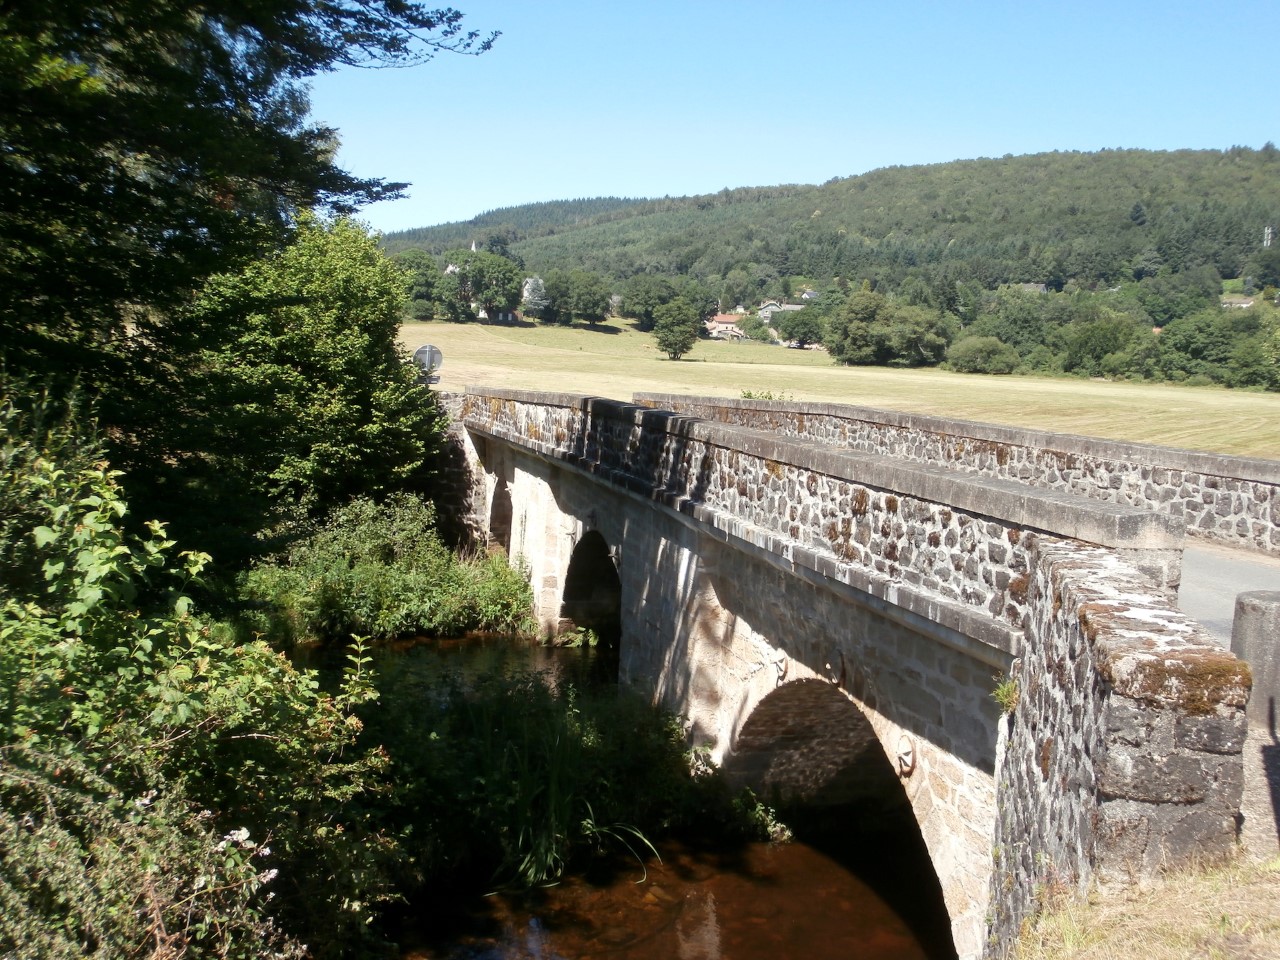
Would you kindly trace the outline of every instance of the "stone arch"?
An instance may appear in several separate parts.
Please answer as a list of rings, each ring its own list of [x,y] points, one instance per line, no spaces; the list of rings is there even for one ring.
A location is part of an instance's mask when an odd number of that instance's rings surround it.
[[[832,683],[812,677],[781,684],[760,701],[740,728],[724,761],[724,769],[735,785],[748,786],[771,803],[786,807],[820,808],[855,804],[870,811],[910,808],[909,800],[870,722],[850,697]]]
[[[495,486],[490,506],[488,529],[490,543],[500,546],[510,555],[512,544],[513,500],[510,488],[505,477],[499,477]]]
[[[955,955],[951,922],[939,876],[904,785],[871,723],[856,702],[835,683],[812,677],[782,683],[760,700],[740,727],[722,765],[731,785],[749,787],[778,811],[798,835],[855,866],[895,910],[911,925],[933,955]]]
[[[610,547],[602,534],[593,530],[584,534],[573,548],[565,577],[560,611],[561,629],[579,627],[593,630],[604,648],[616,652],[621,633],[621,581]]]

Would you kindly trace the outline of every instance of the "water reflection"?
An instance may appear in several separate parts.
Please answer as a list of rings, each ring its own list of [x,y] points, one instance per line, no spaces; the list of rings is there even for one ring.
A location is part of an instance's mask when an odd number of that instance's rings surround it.
[[[548,646],[531,640],[500,635],[477,635],[463,638],[434,639],[410,638],[382,646],[374,654],[374,666],[379,673],[396,675],[398,681],[417,676],[427,685],[441,674],[448,673],[459,677],[466,683],[485,676],[509,676],[540,672],[555,686],[563,680],[580,685],[600,683],[604,656],[595,646]],[[609,678],[606,673],[603,679],[616,681],[616,674]]]
[[[924,859],[921,866],[881,810],[875,818],[851,808],[827,810],[805,841],[782,845],[752,844],[712,850],[690,845],[662,844],[662,862],[627,859],[597,863],[587,875],[568,878],[557,886],[528,893],[445,900],[438,897],[412,907],[401,931],[402,960],[670,960],[761,960],[801,956],[805,960],[955,960],[946,915],[914,821],[905,824]],[[444,669],[470,679],[488,673],[519,673],[538,670],[577,682],[590,673],[594,650],[544,648],[496,640],[433,643],[408,650],[408,661],[431,656]],[[397,672],[400,682],[417,671],[402,661]],[[381,669],[396,670],[395,660],[386,660]]]
[[[524,896],[494,896],[469,906],[436,904],[453,913],[453,928],[444,940],[424,941],[401,955],[404,960],[583,960],[605,957],[627,960],[771,960],[781,957],[802,957],[806,960],[926,960],[932,956],[899,916],[865,884],[833,860],[805,844],[751,844],[728,858],[697,853],[687,848],[666,848],[663,864],[651,864],[644,880],[620,874],[604,885],[589,878],[573,878],[557,887]],[[423,915],[419,918],[423,929],[436,919]]]

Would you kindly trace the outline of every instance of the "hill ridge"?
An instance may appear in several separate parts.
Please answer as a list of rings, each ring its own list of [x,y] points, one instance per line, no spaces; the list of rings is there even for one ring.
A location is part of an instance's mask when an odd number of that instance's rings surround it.
[[[488,211],[467,222],[386,234],[382,244],[391,253],[415,245],[436,253],[498,234],[532,273],[580,267],[620,280],[640,272],[692,276],[717,286],[730,278],[764,286],[780,277],[796,277],[819,286],[840,277],[897,287],[910,277],[972,280],[988,288],[1004,282],[1043,282],[1058,290],[1070,280],[1092,286],[1131,279],[1145,270],[1174,272],[1211,265],[1223,277],[1237,277],[1261,246],[1264,225],[1280,226],[1280,152],[1269,143],[1262,148],[1065,151],[885,167],[815,185],[793,184],[728,189],[694,196],[638,199],[610,197],[545,202]]]

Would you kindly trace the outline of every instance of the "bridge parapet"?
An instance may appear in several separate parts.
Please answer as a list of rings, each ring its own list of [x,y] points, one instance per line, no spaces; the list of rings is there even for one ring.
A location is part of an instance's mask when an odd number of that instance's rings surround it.
[[[618,486],[658,501],[822,576],[848,584],[1013,656],[1027,622],[1032,550],[1039,539],[1062,537],[1105,546],[1132,560],[1165,593],[1176,590],[1180,565],[1181,527],[1169,518],[1125,506],[1085,500],[996,479],[969,476],[923,464],[897,463],[884,458],[600,398],[470,388],[462,403],[466,427],[532,448],[547,457],[568,461]]]
[[[998,771],[998,804],[990,917],[992,941],[1010,943],[1022,919],[1056,890],[1084,888],[1091,879],[1124,883],[1181,865],[1229,855],[1235,848],[1243,780],[1241,754],[1247,729],[1245,711],[1251,683],[1249,666],[1218,646],[1196,623],[1163,602],[1112,553],[1091,546],[1041,540],[1034,555],[1029,638],[1016,672],[1019,690],[1016,708],[1006,722],[1004,755]]]
[[[945,466],[1096,499],[1144,508],[1180,519],[1192,535],[1280,555],[1280,461],[1228,456],[1144,444],[1130,443],[840,404],[758,401],[659,394],[636,394],[634,402],[705,419],[740,425],[900,459]]]

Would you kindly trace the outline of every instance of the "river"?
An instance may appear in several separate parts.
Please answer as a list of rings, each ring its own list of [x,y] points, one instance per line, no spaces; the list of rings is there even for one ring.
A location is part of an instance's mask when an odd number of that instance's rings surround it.
[[[802,838],[779,844],[753,843],[708,849],[691,842],[659,844],[660,861],[623,858],[598,865],[591,874],[570,876],[557,885],[527,893],[447,900],[438,897],[409,909],[401,932],[402,960],[732,960],[795,958],[818,960],[954,960],[955,954],[936,879],[910,816],[862,825],[856,811],[826,811],[810,824],[791,824]],[[489,640],[437,643],[404,651],[400,655],[439,657],[447,668],[466,674],[497,670],[582,671],[583,653]]]

